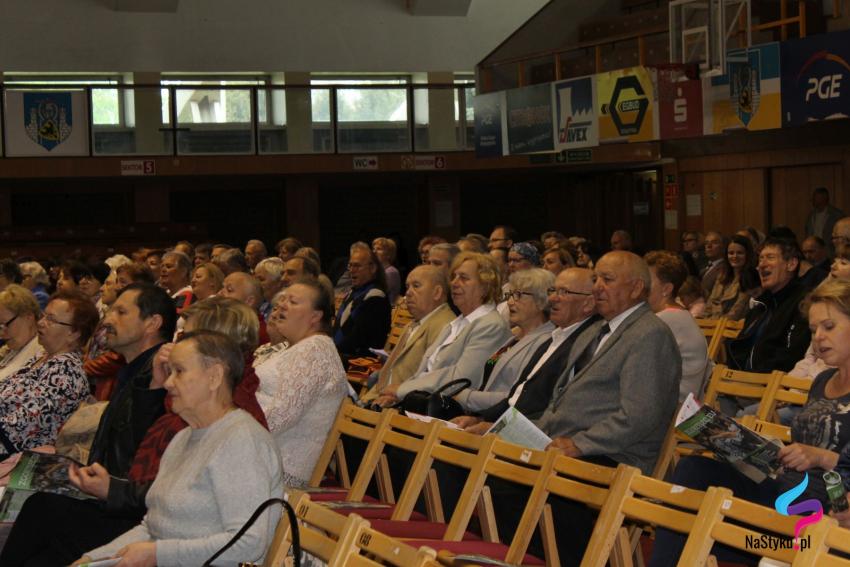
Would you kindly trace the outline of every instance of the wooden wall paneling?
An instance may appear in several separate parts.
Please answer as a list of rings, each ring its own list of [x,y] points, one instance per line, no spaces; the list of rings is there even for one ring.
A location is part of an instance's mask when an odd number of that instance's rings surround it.
[[[717,230],[725,234],[732,234],[745,225],[750,225],[764,231],[766,227],[766,204],[765,171],[761,169],[719,171],[688,174],[689,191],[701,183],[702,187],[703,231]]]
[[[804,236],[805,222],[811,210],[811,194],[816,187],[825,187],[830,190],[831,202],[836,206],[846,211],[850,205],[850,199],[844,189],[842,181],[843,173],[841,164],[824,164],[807,166],[772,168],[771,173],[771,211],[770,226],[789,226],[801,240]]]

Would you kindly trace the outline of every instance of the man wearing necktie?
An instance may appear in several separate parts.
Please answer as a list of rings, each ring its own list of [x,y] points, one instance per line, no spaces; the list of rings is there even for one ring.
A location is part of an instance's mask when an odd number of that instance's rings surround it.
[[[576,340],[561,376],[556,381],[550,404],[535,423],[554,440],[549,446],[569,456],[611,466],[621,463],[639,467],[645,475],[651,473],[667,429],[677,404],[681,371],[681,355],[669,327],[656,317],[646,303],[651,281],[649,269],[643,259],[629,252],[615,251],[604,255],[595,266],[593,291],[597,311],[603,319],[592,326]],[[595,513],[575,503],[558,500],[552,508],[562,565],[578,565],[592,531]]]

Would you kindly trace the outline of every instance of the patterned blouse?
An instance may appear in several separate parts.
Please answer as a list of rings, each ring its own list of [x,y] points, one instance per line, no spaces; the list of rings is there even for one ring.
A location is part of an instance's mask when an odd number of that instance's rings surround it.
[[[829,369],[820,373],[815,379],[810,390],[808,400],[801,412],[794,418],[791,428],[792,437],[794,441],[836,452],[840,452],[850,441],[850,394],[835,398],[825,398],[825,388],[828,381],[838,370]]]
[[[89,394],[89,386],[83,367],[81,355],[76,351],[50,357],[41,365],[29,364],[0,384],[0,455],[10,454],[42,445],[53,444],[59,429]]]

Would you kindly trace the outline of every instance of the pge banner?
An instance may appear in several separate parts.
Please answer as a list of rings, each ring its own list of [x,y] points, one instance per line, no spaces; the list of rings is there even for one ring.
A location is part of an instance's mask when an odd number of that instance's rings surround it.
[[[599,117],[599,141],[619,141],[638,142],[658,139],[657,111],[651,71],[644,67],[633,67],[596,75],[597,87],[597,105]]]
[[[850,86],[844,84],[850,81],[850,30],[785,41],[781,45],[781,55],[782,75],[781,81],[782,99],[782,126],[800,125],[808,122],[850,117],[850,91],[846,94],[842,91]]]
[[[551,90],[551,83],[546,83],[507,91],[506,96],[509,154],[519,154],[537,152],[553,151],[553,134]]]
[[[496,92],[476,95],[473,102],[474,110],[475,144],[477,157],[497,157],[503,155],[502,134],[502,111],[504,107],[504,92]]]
[[[88,156],[88,118],[86,93],[82,91],[7,91],[5,97],[5,110],[6,154],[11,157],[28,156]]]
[[[660,139],[671,139],[703,136],[703,118],[702,85],[697,66],[673,65],[656,67],[658,108],[660,135]]]
[[[736,129],[761,130],[781,127],[780,47],[778,41],[745,49],[729,50],[726,56],[726,74],[720,76],[704,79],[704,134],[720,133],[728,129]]]
[[[555,150],[559,151],[598,145],[598,123],[595,111],[595,81],[591,76],[554,83],[555,117],[556,130]]]

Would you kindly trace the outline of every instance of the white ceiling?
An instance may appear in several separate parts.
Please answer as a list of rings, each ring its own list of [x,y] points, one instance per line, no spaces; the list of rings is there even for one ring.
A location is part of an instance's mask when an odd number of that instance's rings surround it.
[[[176,5],[176,11],[152,13],[114,10],[119,5],[126,9],[140,9],[146,5],[142,0],[0,0],[0,72],[126,72],[133,71],[212,72],[258,71],[375,72],[472,71],[475,65],[545,4],[547,0],[471,0],[466,16],[412,15],[405,0],[150,0],[158,6]],[[420,7],[440,8],[439,0],[421,0]]]

